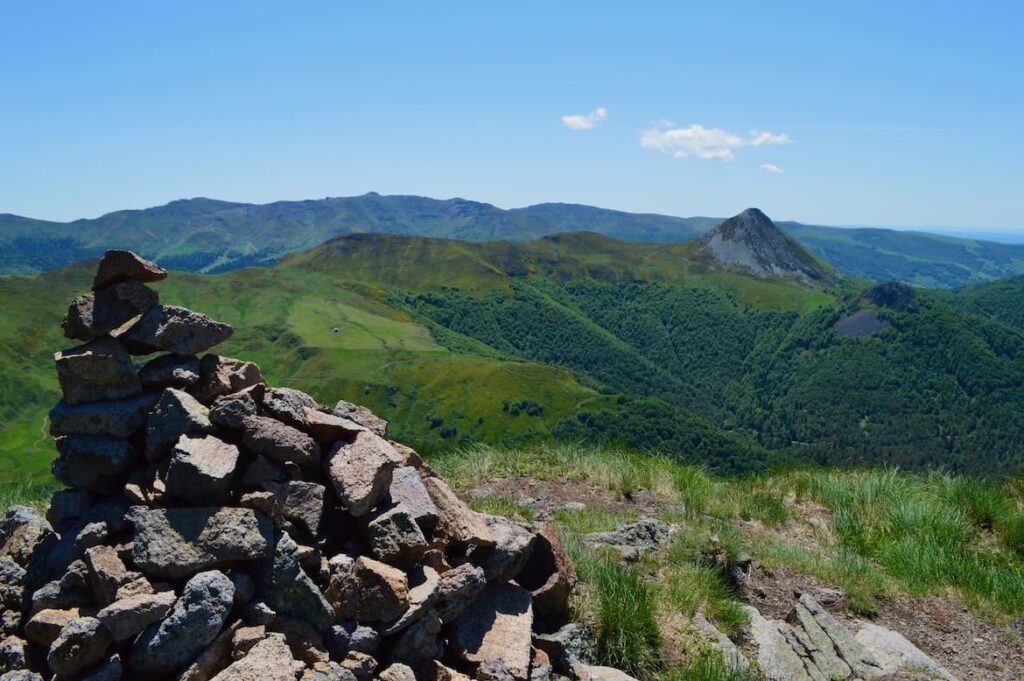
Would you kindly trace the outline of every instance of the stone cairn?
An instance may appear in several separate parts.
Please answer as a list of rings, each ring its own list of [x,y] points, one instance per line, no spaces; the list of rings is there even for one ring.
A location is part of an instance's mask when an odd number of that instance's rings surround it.
[[[54,494],[45,519],[27,507],[13,507],[0,522],[0,681],[145,679],[290,681],[542,679],[566,665],[557,629],[566,622],[575,573],[551,526],[532,528],[470,510],[412,449],[386,439],[386,423],[364,408],[342,401],[332,411],[298,390],[268,387],[257,365],[205,352],[231,335],[232,327],[185,308],[159,305],[158,293],[145,285],[166,278],[164,269],[128,251],[110,251],[102,259],[91,291],[73,300],[62,325],[67,336],[85,343],[54,355],[63,398],[49,415],[59,454],[52,473],[67,488]],[[163,353],[137,369],[131,357]]]

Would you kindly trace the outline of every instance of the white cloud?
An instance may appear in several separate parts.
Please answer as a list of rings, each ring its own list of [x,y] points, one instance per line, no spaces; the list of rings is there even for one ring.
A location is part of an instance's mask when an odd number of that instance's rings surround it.
[[[671,128],[663,126],[656,126],[643,131],[640,141],[642,146],[671,154],[675,158],[686,158],[693,156],[703,160],[719,160],[730,161],[734,159],[736,150],[751,146],[778,145],[792,143],[791,138],[784,134],[778,134],[762,131],[751,131],[748,137],[717,128],[705,128],[697,123],[685,128]]]
[[[772,174],[784,174],[784,169],[776,165],[769,163],[761,164],[760,168],[765,171]]]
[[[573,130],[586,130],[590,129],[607,118],[607,110],[603,107],[599,107],[589,113],[581,115],[565,115],[561,117],[562,122],[569,128]]]

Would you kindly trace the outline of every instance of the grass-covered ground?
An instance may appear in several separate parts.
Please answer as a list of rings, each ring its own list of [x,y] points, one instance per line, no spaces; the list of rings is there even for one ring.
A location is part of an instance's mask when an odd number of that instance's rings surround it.
[[[742,679],[725,668],[718,654],[698,644],[689,619],[699,611],[725,633],[734,633],[746,623],[740,601],[724,577],[728,565],[743,554],[768,571],[781,568],[813,577],[847,592],[851,611],[870,618],[896,595],[941,597],[963,605],[996,626],[1024,616],[1024,481],[1017,479],[997,483],[941,474],[910,475],[893,470],[799,470],[747,478],[722,478],[660,458],[611,450],[552,445],[521,449],[478,448],[432,458],[430,463],[464,492],[509,479],[556,482],[561,490],[575,481],[585,490],[596,484],[615,498],[637,500],[640,508],[680,527],[666,553],[631,564],[584,548],[580,540],[586,533],[608,530],[638,517],[638,510],[595,502],[582,511],[555,511],[554,518],[577,565],[582,584],[577,606],[579,616],[596,624],[601,660],[644,678],[693,679]],[[472,500],[478,510],[532,518],[536,511],[521,505],[513,494]]]

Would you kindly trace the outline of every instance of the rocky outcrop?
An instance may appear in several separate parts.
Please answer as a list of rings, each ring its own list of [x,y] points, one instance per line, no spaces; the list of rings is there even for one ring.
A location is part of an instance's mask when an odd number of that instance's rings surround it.
[[[67,681],[135,679],[337,681],[494,678],[521,680],[548,678],[553,666],[547,653],[534,645],[534,636],[565,624],[575,572],[552,527],[535,527],[473,512],[412,450],[386,438],[387,423],[364,408],[341,401],[331,410],[299,390],[268,387],[256,364],[205,352],[232,335],[232,327],[185,308],[163,305],[147,285],[167,276],[160,267],[126,251],[111,251],[102,259],[93,288],[72,302],[64,325],[66,336],[87,342],[54,356],[63,398],[50,414],[59,452],[52,471],[67,488],[54,495],[46,518],[16,506],[0,521],[0,610],[6,638],[0,641],[0,678]],[[564,652],[559,659],[569,674],[579,659]]]

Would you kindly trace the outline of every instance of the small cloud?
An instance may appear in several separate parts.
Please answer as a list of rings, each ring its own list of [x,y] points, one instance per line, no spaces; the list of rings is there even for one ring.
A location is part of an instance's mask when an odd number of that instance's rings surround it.
[[[585,130],[592,129],[598,123],[604,121],[607,117],[607,110],[603,107],[599,107],[589,113],[581,115],[565,115],[561,117],[562,122],[569,128],[573,130]]]
[[[793,142],[787,135],[753,130],[747,137],[717,128],[706,128],[698,124],[694,124],[686,128],[673,128],[662,125],[658,125],[643,131],[640,141],[645,148],[655,149],[681,159],[693,156],[703,160],[719,160],[730,161],[734,159],[736,150],[750,146],[776,145],[787,144]]]
[[[780,174],[780,175],[785,173],[784,169],[776,165],[769,163],[760,164],[760,168],[765,171],[772,174]]]

